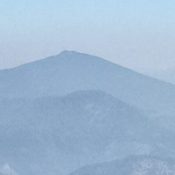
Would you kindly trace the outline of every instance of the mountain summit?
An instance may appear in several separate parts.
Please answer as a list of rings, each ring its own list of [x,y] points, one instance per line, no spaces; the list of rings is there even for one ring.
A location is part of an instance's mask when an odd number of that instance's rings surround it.
[[[9,164],[11,168],[6,168],[10,174],[13,169],[19,174],[31,175],[32,174],[44,174],[48,175],[53,174],[67,175],[76,169],[89,164],[110,161],[114,159],[135,155],[141,156],[145,154],[159,156],[174,156],[174,142],[175,132],[173,111],[175,104],[175,88],[172,84],[165,83],[112,63],[98,57],[73,51],[64,51],[61,54],[14,68],[0,71],[0,165]],[[154,117],[142,109],[151,110],[156,111],[156,117]],[[88,172],[96,172],[96,169],[90,168]],[[83,167],[83,174],[88,174],[84,169]],[[154,169],[159,165],[159,159]],[[113,173],[117,170],[114,168]]]
[[[94,56],[73,51],[63,51],[61,54],[14,68],[0,71],[0,97],[7,98],[14,98],[23,97],[32,98],[48,96],[61,96],[79,90],[102,90],[130,104],[135,105],[141,108],[153,110],[174,110],[175,100],[175,87],[172,85],[143,75],[131,70],[107,61],[101,58]]]

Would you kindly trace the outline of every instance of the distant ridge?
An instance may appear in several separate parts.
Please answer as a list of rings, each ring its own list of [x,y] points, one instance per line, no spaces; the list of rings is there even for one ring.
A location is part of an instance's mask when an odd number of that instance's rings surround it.
[[[10,165],[10,170],[13,169],[20,174],[30,175],[32,174],[45,175],[67,175],[75,170],[87,165],[97,163],[113,160],[117,158],[125,158],[132,155],[140,156],[149,155],[162,157],[175,155],[174,147],[175,129],[174,107],[175,105],[175,86],[138,73],[134,71],[112,63],[98,57],[73,51],[65,51],[58,55],[16,67],[16,68],[0,71],[0,164],[5,164]],[[126,161],[122,162],[121,171],[125,170],[125,165],[132,169],[132,165],[139,165],[137,161],[132,164],[127,164],[127,158]],[[82,170],[87,175],[94,171],[93,167],[88,167],[88,173],[82,169],[75,172],[75,175],[81,174]],[[115,173],[118,165],[114,160],[115,167],[110,169]],[[155,168],[159,167],[160,161],[156,159],[156,164]],[[145,160],[152,163],[152,160],[146,158]],[[107,175],[110,175],[107,167]],[[103,168],[106,169],[106,163]]]
[[[33,98],[47,96],[61,96],[79,90],[90,90],[97,89],[109,93],[118,98],[126,102],[144,109],[170,111],[174,110],[175,100],[175,86],[138,73],[127,68],[114,64],[99,57],[81,53],[74,51],[63,51],[58,55],[50,57],[11,69],[0,71],[0,98],[13,97],[18,97]]]
[[[76,169],[87,164],[102,161],[111,160],[117,156],[126,156],[130,154],[129,149],[132,153],[143,154],[147,149],[139,142],[144,142],[144,144],[153,149],[155,144],[161,142],[159,138],[154,133],[153,135],[154,128],[141,111],[121,101],[116,98],[101,91],[78,91],[67,95],[63,97],[43,97],[31,99],[26,98],[4,99],[0,100],[0,156],[0,162],[6,162],[21,174],[32,175],[30,174],[62,175],[66,175]],[[141,153],[136,151],[139,144],[143,149]],[[121,143],[124,146],[120,149],[124,151],[119,151]],[[154,139],[154,144],[150,141]],[[144,127],[146,129],[142,131]]]
[[[30,62],[26,63],[10,68],[0,70],[0,72],[3,71],[8,71],[21,67],[30,66],[28,65],[35,64],[44,62],[53,61],[55,59],[62,59],[66,57],[69,58],[75,58],[79,55],[80,56],[85,56],[89,58],[87,59],[98,59],[102,61],[103,60],[104,62],[116,65],[118,68],[122,68],[128,70],[128,71],[132,71],[137,73],[136,71],[132,70],[131,69],[115,63],[103,58],[99,57],[100,56],[95,56],[91,54],[84,53],[72,50],[64,50],[62,51],[58,54],[37,60]]]

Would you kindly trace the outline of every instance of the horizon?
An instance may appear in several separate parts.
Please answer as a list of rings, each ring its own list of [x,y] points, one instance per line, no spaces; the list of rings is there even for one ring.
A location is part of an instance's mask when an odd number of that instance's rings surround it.
[[[70,50],[63,50],[58,53],[53,55],[51,55],[37,59],[33,59],[33,60],[22,63],[15,65],[3,68],[3,69],[0,68],[0,70],[3,70],[16,68],[18,67],[32,63],[39,62],[43,60],[50,59],[50,58],[60,56],[60,55],[66,53],[64,54],[69,53],[77,54],[88,55],[94,57],[96,57],[102,60],[104,60],[110,63],[126,68],[130,69],[135,71],[135,70],[125,66],[118,64],[114,62],[109,59],[102,57],[98,55],[94,55],[90,53],[80,52],[82,51]]]
[[[11,67],[3,68],[5,69],[0,69],[0,71],[12,70],[17,68],[20,67],[30,64],[34,63],[35,64],[37,62],[42,62],[44,60],[48,60],[52,58],[53,57],[58,57],[62,54],[73,53],[74,55],[79,54],[83,55],[87,55],[91,57],[96,57],[97,59],[106,61],[108,63],[110,63],[120,67],[124,69],[129,70],[133,72],[137,73],[141,75],[149,77],[153,79],[155,79],[159,81],[161,81],[165,83],[170,83],[168,84],[174,85],[175,83],[171,81],[167,81],[169,80],[165,78],[161,78],[161,76],[157,75],[156,77],[156,73],[154,76],[154,73],[150,73],[142,71],[136,70],[132,68],[124,66],[125,65],[118,64],[108,59],[101,57],[97,55],[93,55],[88,53],[84,53],[79,51],[71,50],[64,50],[59,53],[54,55],[52,55],[48,56],[44,58],[39,58],[41,59],[34,60],[24,63]]]
[[[62,54],[70,53],[77,54],[87,55],[93,57],[95,57],[101,60],[103,60],[109,63],[113,64],[117,66],[119,66],[125,69],[129,69],[130,70],[144,75],[149,76],[149,75],[143,73],[128,67],[118,64],[108,59],[101,57],[100,56],[87,53],[79,52],[81,51],[69,50],[64,50],[59,53],[54,55],[52,55],[48,56],[44,58],[37,59],[23,63],[22,63],[18,65],[16,65],[2,69],[0,69],[0,71],[7,70],[11,70],[12,68],[12,70],[19,67],[34,63],[39,62],[43,60],[47,60],[53,57],[58,57]],[[154,78],[153,76],[152,78]]]
[[[0,7],[0,131],[0,175],[117,175],[166,175],[170,174],[175,175],[175,116],[175,19],[175,0],[110,0],[106,1],[96,0],[16,0],[1,0]]]
[[[175,68],[174,57],[174,53],[175,37],[174,32],[175,26],[174,19],[175,17],[174,12],[175,2],[171,0],[167,2],[160,0],[151,1],[141,0],[127,1],[117,0],[118,1],[110,0],[107,2],[102,2],[98,0],[85,2],[78,0],[74,1],[46,0],[31,1],[27,0],[20,0],[16,2],[10,1],[2,0],[0,7],[1,12],[0,21],[1,28],[0,29],[0,50],[1,54],[0,59],[0,69],[12,67],[57,54],[63,50],[75,50],[81,52],[99,56],[119,65],[141,72],[150,73],[167,69],[171,69]]]
[[[61,51],[57,54],[48,56],[43,58],[36,59],[26,62],[12,66],[1,69],[0,67],[0,71],[7,70],[15,69],[16,68],[27,65],[33,63],[39,62],[43,60],[47,60],[53,57],[58,57],[62,54],[70,53],[77,54],[87,55],[89,56],[96,57],[101,60],[108,61],[106,62],[111,63],[117,66],[119,66],[125,69],[128,69],[135,72],[146,76],[150,76],[152,78],[159,79],[155,77],[150,75],[150,74],[145,72],[145,73],[141,71],[137,70],[134,69],[120,64],[118,64],[109,59],[103,57],[97,56],[99,55],[95,55],[88,53],[86,53],[74,50],[63,50]]]

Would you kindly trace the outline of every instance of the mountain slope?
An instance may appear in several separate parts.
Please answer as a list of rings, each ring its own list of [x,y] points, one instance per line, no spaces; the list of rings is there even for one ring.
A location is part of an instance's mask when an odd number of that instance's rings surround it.
[[[12,69],[0,71],[0,165],[8,164],[11,169],[20,174],[30,175],[33,174],[64,175],[70,173],[74,170],[90,163],[94,163],[108,161],[118,158],[124,158],[131,155],[153,155],[162,157],[169,156],[175,157],[174,144],[174,116],[167,115],[165,119],[164,113],[173,114],[175,103],[175,88],[172,84],[165,83],[137,73],[133,71],[111,63],[100,58],[85,54],[66,51],[57,56],[52,57],[17,67]],[[138,108],[158,111],[158,118],[152,118]],[[168,129],[162,128],[161,124],[166,125]],[[172,125],[172,131],[168,128]],[[159,116],[161,113],[163,117]]]
[[[7,163],[20,174],[47,174],[57,174],[64,175],[86,164],[111,160],[115,158],[128,156],[134,154],[140,155],[145,154],[165,155],[169,154],[174,155],[174,146],[173,141],[174,135],[168,134],[160,128],[154,126],[141,111],[101,91],[79,91],[63,97],[45,97],[33,99],[4,99],[0,100],[0,160],[1,165]]]
[[[157,157],[145,156],[131,156],[133,157],[129,157],[123,160],[115,160],[117,161],[103,163],[90,166],[87,166],[78,170],[71,174],[72,175],[156,175],[174,175],[175,173],[175,161],[171,159],[162,159]]]
[[[92,89],[101,90],[111,94],[116,97],[131,104],[135,105],[141,108],[160,111],[160,110],[169,111],[174,111],[175,101],[175,88],[173,85],[159,81],[155,79],[139,74],[131,70],[127,69],[94,56],[69,51],[65,51],[59,55],[28,64],[12,69],[0,71],[0,97],[24,97],[31,98],[47,96],[61,96],[74,91],[81,90],[90,90]]]

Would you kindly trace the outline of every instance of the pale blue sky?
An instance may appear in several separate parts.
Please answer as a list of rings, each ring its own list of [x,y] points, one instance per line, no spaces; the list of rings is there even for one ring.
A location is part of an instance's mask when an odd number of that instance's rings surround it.
[[[175,67],[175,10],[175,0],[87,0],[0,0],[0,68],[13,66],[45,57],[51,55],[57,54],[63,50],[74,50],[97,55],[108,59],[111,61],[142,71],[153,71],[158,69],[162,69],[170,67]]]

